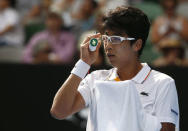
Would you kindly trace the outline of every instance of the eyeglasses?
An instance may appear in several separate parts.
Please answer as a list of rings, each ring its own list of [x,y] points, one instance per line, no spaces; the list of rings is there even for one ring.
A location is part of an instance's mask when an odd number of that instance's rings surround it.
[[[102,35],[102,39],[104,42],[107,41],[113,44],[119,44],[123,42],[125,40],[135,40],[135,38],[127,38],[119,36],[112,36]]]

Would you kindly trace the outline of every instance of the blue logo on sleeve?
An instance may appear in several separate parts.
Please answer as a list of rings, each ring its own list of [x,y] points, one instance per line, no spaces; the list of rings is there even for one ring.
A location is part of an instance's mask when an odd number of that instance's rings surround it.
[[[178,114],[175,110],[171,109],[171,112],[178,116]]]

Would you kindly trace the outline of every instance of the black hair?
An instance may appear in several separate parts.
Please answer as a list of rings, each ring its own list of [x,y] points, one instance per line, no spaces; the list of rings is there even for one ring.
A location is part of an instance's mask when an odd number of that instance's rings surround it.
[[[145,13],[144,13],[139,9],[133,7],[127,6],[120,6],[122,7],[118,7],[114,10],[110,11],[107,15],[103,17],[101,25],[99,31],[103,34],[105,30],[109,29],[110,30],[120,34],[126,33],[129,36],[127,37],[132,37],[136,39],[136,40],[132,41],[131,40],[131,45],[133,45],[137,39],[141,39],[142,41],[142,46],[140,50],[138,52],[138,56],[139,58],[141,54],[146,42],[149,32],[150,26],[150,22],[148,18]]]

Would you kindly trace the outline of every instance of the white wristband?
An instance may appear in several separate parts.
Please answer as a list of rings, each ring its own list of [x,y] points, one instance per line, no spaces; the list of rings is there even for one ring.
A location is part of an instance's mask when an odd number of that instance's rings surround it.
[[[74,65],[76,66],[72,69],[71,73],[74,74],[83,79],[86,75],[88,72],[90,68],[90,65],[89,65],[82,60],[81,59]]]

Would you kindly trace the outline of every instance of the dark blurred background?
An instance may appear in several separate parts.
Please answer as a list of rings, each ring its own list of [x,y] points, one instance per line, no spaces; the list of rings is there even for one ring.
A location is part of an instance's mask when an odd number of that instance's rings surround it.
[[[66,79],[70,73],[72,66],[56,65],[34,65],[12,64],[1,64],[0,67],[1,76],[0,74],[1,83],[0,81],[1,93],[1,109],[0,107],[1,115],[0,119],[2,123],[0,130],[3,131],[10,131],[14,130],[25,131],[39,131],[43,130],[60,131],[58,130],[67,131],[81,131],[85,129],[87,116],[80,112],[76,114],[65,120],[56,120],[50,116],[50,113],[49,113],[53,98],[55,94],[61,85]],[[188,97],[187,93],[188,89],[187,90],[188,84],[187,80],[188,68],[169,66],[168,67],[158,68],[154,68],[157,70],[166,73],[174,78],[176,82],[179,99],[180,111],[181,115],[180,120],[180,126],[182,131],[187,131],[188,127],[186,123],[188,120],[188,108],[187,101]],[[104,67],[92,67],[92,70],[108,68],[110,67]]]
[[[130,5],[141,9],[147,14],[151,22],[151,30],[141,58],[141,62],[146,62],[157,70],[166,73],[174,78],[176,83],[178,92],[181,117],[180,118],[180,130],[184,131],[188,130],[186,122],[188,118],[186,101],[187,97],[188,83],[186,74],[188,74],[188,0],[29,0],[0,0],[0,87],[2,88],[1,95],[1,106],[0,110],[2,114],[0,118],[2,123],[0,127],[0,131],[8,131],[17,130],[24,131],[53,130],[64,130],[69,131],[73,130],[84,131],[87,120],[87,109],[75,114],[64,120],[59,121],[51,117],[49,111],[55,94],[68,76],[74,65],[79,58],[79,47],[83,40],[89,35],[99,31],[98,26],[100,23],[101,16],[110,10],[122,5]],[[106,60],[103,48],[101,47],[99,56],[97,60],[94,64],[91,70],[102,69],[109,69],[110,67]]]

